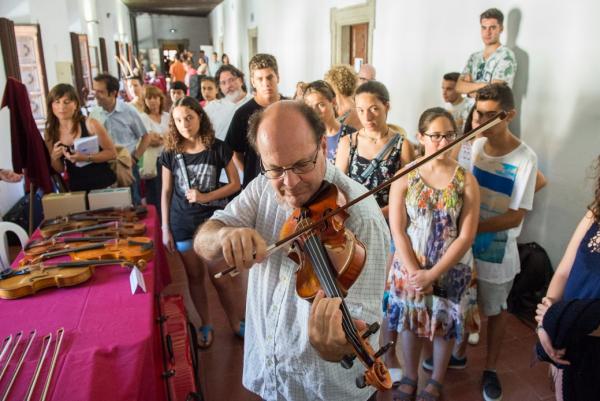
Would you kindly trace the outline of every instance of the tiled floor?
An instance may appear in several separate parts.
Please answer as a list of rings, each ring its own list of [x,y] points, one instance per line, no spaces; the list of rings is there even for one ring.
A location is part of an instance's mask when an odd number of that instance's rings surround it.
[[[206,401],[234,401],[259,400],[261,399],[245,390],[241,384],[243,342],[234,336],[229,327],[213,287],[209,284],[208,293],[214,318],[215,340],[211,348],[200,352],[200,384]],[[554,400],[547,376],[547,365],[539,363],[531,367],[532,350],[536,337],[533,330],[511,315],[498,367],[498,371],[504,390],[504,401],[525,401]],[[477,401],[482,400],[479,384],[482,369],[485,359],[485,323],[480,343],[468,349],[468,367],[460,371],[448,371],[442,401]],[[173,265],[173,283],[167,290],[171,292],[187,293],[185,276],[174,258]],[[378,401],[392,401],[391,391],[378,394]],[[420,370],[420,383],[424,383],[428,377],[427,372]],[[196,314],[192,312],[192,320],[197,320]],[[190,302],[186,302],[189,310]]]

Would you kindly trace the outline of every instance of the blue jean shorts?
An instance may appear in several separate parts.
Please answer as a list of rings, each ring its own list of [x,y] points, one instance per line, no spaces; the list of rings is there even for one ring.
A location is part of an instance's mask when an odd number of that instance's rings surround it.
[[[176,247],[178,251],[182,253],[193,249],[193,239],[189,239],[189,240],[180,241],[176,241]]]

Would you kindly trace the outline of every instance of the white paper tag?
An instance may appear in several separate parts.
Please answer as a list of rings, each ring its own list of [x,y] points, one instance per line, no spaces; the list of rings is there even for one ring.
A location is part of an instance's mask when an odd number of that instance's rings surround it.
[[[137,266],[132,269],[132,270],[130,274],[130,283],[132,295],[136,293],[138,286],[145,293],[147,292],[144,277],[142,273],[140,271],[137,267]]]

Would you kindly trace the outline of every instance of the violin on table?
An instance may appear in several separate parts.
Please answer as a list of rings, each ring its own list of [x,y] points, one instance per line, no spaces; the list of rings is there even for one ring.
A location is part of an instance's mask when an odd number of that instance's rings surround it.
[[[91,260],[62,262],[51,264],[39,263],[31,264],[0,272],[0,298],[7,299],[15,299],[34,294],[45,288],[54,287],[58,288],[80,284],[90,279],[96,266],[118,265],[122,267],[137,267],[141,270],[145,269],[146,262],[142,260],[136,263],[122,259],[107,259],[103,260]]]
[[[122,259],[136,263],[141,260],[148,262],[154,257],[154,243],[149,237],[129,237],[124,239],[120,239],[115,237],[97,237],[103,239],[99,241],[94,237],[71,237],[69,238],[61,238],[57,241],[46,240],[47,246],[38,245],[33,247],[28,248],[25,252],[26,256],[19,262],[20,266],[40,262],[62,256],[69,255],[72,259],[78,260]]]

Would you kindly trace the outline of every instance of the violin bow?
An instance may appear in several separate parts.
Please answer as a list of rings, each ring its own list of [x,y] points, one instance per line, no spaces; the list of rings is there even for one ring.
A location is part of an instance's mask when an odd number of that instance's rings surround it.
[[[8,349],[14,338],[14,343],[10,349],[10,352],[8,356],[5,364],[0,372],[0,381],[1,381],[8,367],[17,348],[23,336],[23,332],[19,331],[14,337],[10,336],[5,340],[4,350],[2,352],[3,356],[7,351],[8,353]]]
[[[61,347],[64,336],[64,328],[58,328],[56,336],[56,341],[54,351],[49,369],[44,387],[42,393],[40,397],[40,401],[45,401],[50,384]]]
[[[326,220],[342,212],[372,195],[390,186],[392,183],[458,145],[493,127],[498,124],[507,117],[506,111],[501,111],[493,117],[490,120],[453,141],[444,147],[428,156],[422,158],[402,168],[392,177],[378,186],[341,206],[328,212],[320,219],[300,229],[294,233],[278,241],[267,248],[267,252],[273,252],[307,232],[312,230]],[[219,278],[234,273],[238,275],[236,267],[230,267],[214,275],[214,277]]]
[[[20,371],[24,361],[26,357],[37,334],[36,330],[32,330],[29,335],[29,337],[26,345],[22,352],[16,367],[5,391],[1,401],[6,401],[14,383]]]
[[[28,390],[25,397],[25,401],[30,401],[32,397],[43,365],[44,365],[52,340],[52,332],[43,337],[42,342],[42,347],[40,351],[40,355],[31,381],[29,385]]]

